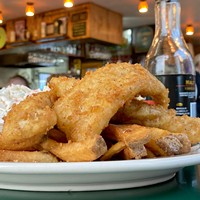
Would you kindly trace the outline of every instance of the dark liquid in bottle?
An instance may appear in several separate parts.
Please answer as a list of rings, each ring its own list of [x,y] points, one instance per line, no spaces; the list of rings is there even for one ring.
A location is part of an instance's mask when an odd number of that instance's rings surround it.
[[[195,92],[195,76],[190,74],[191,75],[186,74],[188,75],[159,75],[155,76],[165,85],[165,87],[169,89],[169,95],[170,101],[169,108],[172,108],[176,110],[176,114],[180,116],[184,114],[193,117],[197,116],[196,115],[196,111]]]

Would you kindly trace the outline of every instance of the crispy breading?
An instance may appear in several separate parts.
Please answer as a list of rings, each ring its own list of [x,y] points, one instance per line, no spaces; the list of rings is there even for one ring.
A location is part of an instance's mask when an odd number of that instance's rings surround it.
[[[29,150],[34,144],[35,146],[34,139],[32,145],[29,139],[34,138],[40,143],[40,137],[48,133],[46,132],[55,126],[57,122],[57,118],[55,113],[53,109],[51,108],[53,104],[52,100],[52,96],[51,92],[47,91],[48,92],[40,92],[27,97],[26,99],[18,104],[13,105],[12,108],[4,118],[4,124],[2,132],[0,135],[0,149],[4,148],[5,149],[12,149],[16,146],[17,150],[17,144],[21,143],[21,150],[23,142]],[[31,145],[28,147],[28,143]],[[10,144],[14,144],[11,147]]]
[[[112,121],[118,123],[133,124],[137,124],[145,126],[154,127],[162,129],[167,130],[174,133],[186,133],[192,144],[194,144],[199,143],[200,139],[200,118],[193,118],[185,115],[183,116],[176,116],[176,114],[175,110],[171,109],[166,109],[159,105],[150,105],[142,101],[136,100],[131,101],[133,102],[127,102],[124,106],[124,107],[119,110],[117,114],[113,117]]]
[[[63,76],[59,77],[52,77],[48,84],[49,88],[51,88],[51,90],[55,93],[57,97],[60,97],[66,93],[67,93],[67,91],[74,87],[77,84],[79,80],[74,78],[70,78]]]
[[[0,134],[0,150],[15,150],[19,151],[30,150],[35,150],[37,146],[42,140],[44,136],[43,134],[39,135],[36,135],[31,137],[27,139],[24,139],[23,141],[16,137],[16,139],[6,139],[6,136],[3,136],[3,138]]]
[[[116,64],[110,64],[98,69],[94,72],[87,73],[76,85],[63,96],[56,101],[53,107],[58,117],[58,128],[62,131],[66,133],[68,140],[75,141],[81,141],[96,134],[101,134],[102,130],[107,126],[111,118],[123,104],[138,95],[150,96],[154,98],[155,101],[165,107],[167,107],[169,102],[168,95],[168,91],[161,82],[152,75],[145,69],[141,65],[137,64],[133,65],[128,63],[118,63]]]

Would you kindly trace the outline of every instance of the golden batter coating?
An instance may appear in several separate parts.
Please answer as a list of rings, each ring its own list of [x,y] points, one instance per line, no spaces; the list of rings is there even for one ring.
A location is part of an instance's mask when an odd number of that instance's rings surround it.
[[[78,82],[78,79],[65,77],[66,76],[62,76],[60,77],[52,77],[49,82],[48,85],[50,89],[51,87],[52,92],[58,97],[60,97],[67,93],[68,91],[69,90],[73,88]]]
[[[51,92],[47,91],[48,92],[40,92],[27,97],[26,99],[18,104],[13,105],[12,108],[4,118],[4,124],[2,132],[0,135],[0,149],[21,150],[28,149],[34,146],[35,144],[40,142],[42,137],[46,134],[48,130],[52,129],[57,123],[57,118],[55,112],[51,108],[53,104]],[[20,148],[17,146],[20,145]],[[31,141],[32,138],[32,143]]]
[[[73,141],[81,141],[96,134],[101,134],[102,130],[107,126],[112,117],[124,103],[132,99],[138,95],[150,96],[154,98],[155,101],[165,107],[167,107],[169,102],[168,95],[168,91],[160,81],[159,81],[145,69],[141,65],[137,64],[133,65],[128,63],[118,63],[116,64],[108,64],[94,72],[88,73],[70,90],[63,96],[56,101],[53,107],[57,115],[58,119],[57,125],[60,130],[66,133],[67,139]]]
[[[112,121],[118,123],[133,124],[137,124],[150,127],[154,127],[162,129],[167,130],[174,133],[186,133],[192,144],[193,145],[199,143],[200,139],[200,118],[194,118],[184,115],[186,116],[176,116],[176,114],[175,110],[171,109],[166,109],[159,105],[150,105],[142,101],[136,100],[132,100],[134,101],[128,102],[126,103],[123,108],[120,109],[117,114],[113,117]]]

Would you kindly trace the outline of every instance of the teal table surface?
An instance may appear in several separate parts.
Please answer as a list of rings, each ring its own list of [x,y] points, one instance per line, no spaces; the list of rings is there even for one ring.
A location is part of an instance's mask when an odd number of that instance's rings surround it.
[[[186,199],[191,200],[196,199],[200,200],[200,165],[196,166],[186,167],[179,171],[174,178],[166,182],[161,183],[149,186],[142,187],[129,189],[115,190],[103,191],[81,192],[34,192],[22,191],[4,190],[0,190],[0,200],[46,200],[44,199],[51,200],[80,200],[78,199],[85,200],[101,200],[99,199],[105,200],[109,199],[122,200],[130,200],[137,199],[141,200],[146,199],[154,200],[157,199],[168,200],[166,199],[174,200],[172,199],[182,200]]]

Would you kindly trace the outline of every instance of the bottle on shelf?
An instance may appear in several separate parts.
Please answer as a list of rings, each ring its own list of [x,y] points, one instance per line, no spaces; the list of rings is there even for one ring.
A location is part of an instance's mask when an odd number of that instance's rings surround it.
[[[172,108],[176,110],[176,114],[180,116],[183,115],[187,115],[192,117],[196,116],[195,86],[195,69],[192,56],[187,46],[181,31],[180,20],[180,14],[181,8],[179,0],[155,0],[155,33],[153,41],[148,53],[147,54],[144,66],[162,82],[169,90],[169,95],[170,101],[169,108]]]
[[[46,22],[42,21],[41,24],[41,38],[47,37],[46,36]]]
[[[63,24],[62,20],[58,19],[54,21],[54,34],[57,35],[61,35],[62,34],[61,30],[62,32],[62,24]]]
[[[16,34],[14,30],[13,30],[11,31],[10,32],[10,38],[9,42],[12,43],[14,43],[16,40]]]

